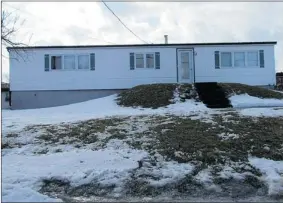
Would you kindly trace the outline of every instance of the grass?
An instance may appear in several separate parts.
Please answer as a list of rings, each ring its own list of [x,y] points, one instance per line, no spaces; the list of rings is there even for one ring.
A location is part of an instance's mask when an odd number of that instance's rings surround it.
[[[151,84],[149,85],[140,85],[130,89],[122,92],[118,95],[117,102],[119,105],[129,107],[136,107],[151,108],[155,109],[157,108],[166,106],[170,104],[175,103],[172,100],[174,96],[174,91],[178,86],[179,88],[180,94],[184,93],[189,90],[193,87],[189,84],[180,85],[176,84]]]
[[[283,117],[273,118],[263,118],[241,117],[235,111],[230,111],[219,114],[212,115],[213,123],[207,123],[200,120],[195,120],[190,117],[181,117],[169,115],[165,116],[140,116],[120,118],[98,119],[72,124],[57,126],[61,130],[52,134],[57,141],[66,136],[73,136],[82,143],[90,143],[89,136],[82,136],[85,128],[92,129],[91,134],[100,133],[112,133],[102,141],[106,143],[113,139],[119,139],[124,141],[129,144],[132,148],[141,149],[148,151],[150,155],[149,160],[143,162],[142,166],[134,169],[130,171],[131,174],[129,179],[125,180],[123,188],[123,195],[141,197],[145,196],[156,197],[164,193],[173,191],[175,195],[188,195],[192,197],[211,195],[212,191],[208,190],[194,178],[203,170],[209,168],[213,177],[212,181],[223,190],[216,195],[225,196],[230,196],[234,198],[257,195],[259,190],[263,196],[267,194],[267,188],[260,179],[262,174],[255,168],[250,165],[248,161],[249,155],[253,156],[283,161],[283,128]],[[53,179],[45,181],[40,191],[51,196],[57,194],[73,198],[77,196],[88,197],[92,196],[105,197],[110,197],[114,192],[117,185],[111,185],[105,186],[94,180],[90,183],[79,186],[71,186],[69,182]],[[158,161],[155,155],[160,154],[168,160],[173,160],[182,163],[190,163],[196,165],[193,172],[177,182],[173,182],[160,186],[154,186],[147,180],[159,178],[152,176],[145,171],[143,172],[144,167],[157,167]],[[230,166],[236,173],[246,174],[244,179],[240,180],[222,178],[220,174],[226,166]],[[227,135],[231,133],[236,134],[237,138],[231,138],[223,139],[219,134]],[[75,133],[69,135],[69,131]],[[77,130],[70,130],[75,127]],[[44,126],[48,128],[51,126]],[[143,130],[140,129],[141,125]]]
[[[273,91],[266,88],[259,87],[242,84],[236,83],[218,83],[224,90],[228,96],[237,95],[246,93],[251,96],[262,98],[268,98],[283,99],[283,94],[278,92]]]
[[[134,107],[153,108],[153,109],[166,106],[173,103],[174,90],[178,87],[180,100],[184,102],[186,98],[187,99],[196,99],[197,95],[194,95],[193,98],[188,95],[192,88],[192,84],[151,84],[147,85],[140,85],[124,91],[119,94],[117,100],[118,105],[129,107]],[[217,83],[222,87],[226,93],[227,97],[229,97],[233,95],[237,95],[246,93],[252,96],[263,98],[268,98],[283,99],[283,94],[278,92],[277,92],[264,88],[253,86],[236,83]]]
[[[55,144],[53,143],[62,144],[70,144],[79,143],[88,144],[98,142],[97,133],[101,133],[105,132],[107,127],[116,126],[121,123],[125,119],[119,118],[109,118],[107,119],[94,119],[86,121],[74,123],[65,124],[57,125],[43,125],[29,126],[29,130],[33,131],[41,129],[41,132],[37,139],[44,142],[48,144]]]

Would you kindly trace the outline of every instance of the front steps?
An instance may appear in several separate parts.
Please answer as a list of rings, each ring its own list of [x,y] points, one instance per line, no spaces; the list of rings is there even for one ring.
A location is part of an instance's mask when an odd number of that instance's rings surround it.
[[[226,97],[224,90],[215,82],[209,82],[205,83],[195,83],[195,86],[199,96],[199,99],[209,108],[227,108],[232,107],[229,100]]]

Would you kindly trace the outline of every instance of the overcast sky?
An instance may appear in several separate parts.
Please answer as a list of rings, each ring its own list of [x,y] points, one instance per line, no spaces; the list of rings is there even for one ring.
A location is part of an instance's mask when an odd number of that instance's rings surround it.
[[[145,3],[141,2],[107,2],[108,6],[121,18],[121,20],[141,38],[146,41],[152,43],[164,43],[164,34],[169,34],[169,43],[219,42],[250,41],[277,41],[278,43],[275,49],[276,55],[276,71],[283,71],[283,2],[272,2],[268,3],[258,2],[209,2],[211,3],[203,2],[199,3],[191,2],[149,2]],[[2,3],[4,10],[12,11],[26,21],[15,37],[19,41],[28,43],[30,36],[32,35],[29,45],[72,45],[95,44],[109,44],[113,43],[118,44],[143,43],[126,29],[122,25],[104,5],[100,2],[18,2]],[[2,70],[5,74],[9,72],[9,67],[8,60],[2,57]],[[5,49],[3,55],[8,55]]]

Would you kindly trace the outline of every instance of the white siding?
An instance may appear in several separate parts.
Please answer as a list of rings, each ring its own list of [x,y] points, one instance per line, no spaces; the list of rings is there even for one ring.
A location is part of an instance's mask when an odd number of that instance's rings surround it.
[[[11,91],[46,90],[58,90],[119,89],[130,88],[139,84],[162,83],[172,83],[177,82],[176,51],[176,47],[152,47],[148,48],[142,47],[133,47],[129,48],[102,48],[50,49],[36,49],[27,51],[23,55],[25,62],[17,56],[18,60],[10,59],[10,87]],[[275,84],[275,76],[274,45],[239,45],[237,46],[207,46],[185,47],[177,47],[180,48],[194,48],[195,52],[195,82],[235,82],[254,85],[262,85]],[[247,67],[241,68],[219,69],[215,69],[214,58],[214,51],[238,51],[252,50],[264,50],[265,58],[265,68],[251,68]],[[58,70],[44,71],[44,54],[80,54],[82,53],[95,53],[95,71],[85,70]],[[130,70],[130,63],[129,54],[132,52],[160,52],[160,69],[141,69]],[[10,56],[11,58],[15,57],[11,51]]]
[[[24,54],[25,58],[28,57],[28,60],[18,62],[18,61],[11,59],[10,62],[11,91],[30,90],[63,90],[96,89],[118,89],[129,88],[141,84],[169,82],[168,83],[176,82],[176,48],[84,48],[82,49],[37,49]],[[95,53],[95,71],[85,70],[58,70],[44,71],[44,54],[79,54],[81,53]],[[160,61],[161,69],[140,69],[130,70],[130,52],[160,52]]]
[[[223,82],[240,83],[252,85],[273,85],[276,83],[275,70],[274,47],[273,45],[251,45],[247,46],[229,46],[225,47],[221,46],[205,47],[195,47],[196,56],[195,57],[195,82]],[[215,69],[214,51],[254,51],[264,50],[264,58],[265,64],[264,68],[246,67],[225,68]]]

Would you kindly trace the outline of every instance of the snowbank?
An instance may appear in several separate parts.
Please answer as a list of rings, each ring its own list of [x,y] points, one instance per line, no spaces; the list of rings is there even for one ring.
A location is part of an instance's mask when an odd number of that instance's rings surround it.
[[[277,106],[275,107],[282,106],[283,106],[283,100],[277,99],[264,99],[248,95],[249,94],[242,94],[240,95],[236,95],[229,97],[229,99],[231,102],[231,103],[234,108],[240,108],[259,107],[272,107]]]

